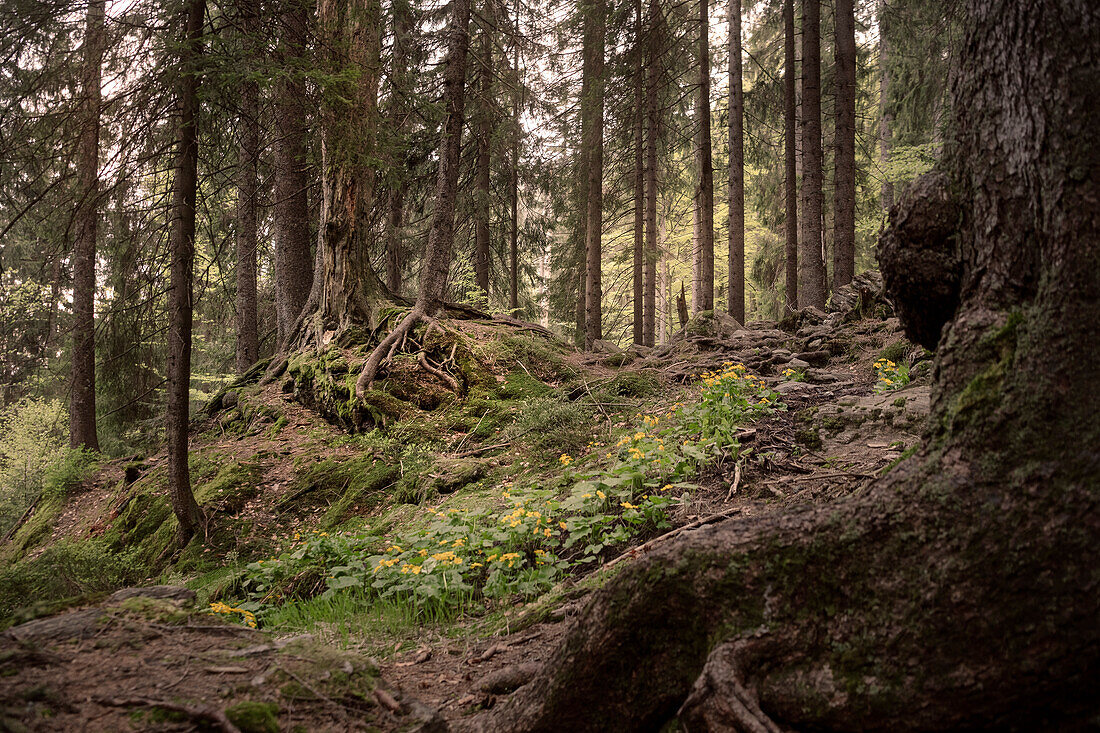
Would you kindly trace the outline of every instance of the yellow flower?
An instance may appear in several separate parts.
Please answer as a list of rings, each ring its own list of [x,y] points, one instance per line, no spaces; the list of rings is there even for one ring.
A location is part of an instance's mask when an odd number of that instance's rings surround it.
[[[596,490],[596,494],[601,500],[606,499],[606,494],[600,490]]]
[[[543,531],[544,536],[548,538],[550,537],[552,533],[550,528],[545,528]]]
[[[624,508],[629,510],[633,509],[637,509],[638,507],[627,502],[621,502],[620,506]]]
[[[572,462],[572,458],[567,454],[562,454],[559,459],[560,463],[564,466],[568,465]]]
[[[566,530],[567,526],[565,522],[563,521],[559,521],[559,526],[562,530]]]

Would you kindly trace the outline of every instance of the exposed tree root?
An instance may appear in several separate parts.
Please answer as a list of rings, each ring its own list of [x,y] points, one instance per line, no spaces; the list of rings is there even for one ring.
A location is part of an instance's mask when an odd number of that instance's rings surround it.
[[[720,644],[710,655],[690,694],[678,712],[679,721],[690,731],[739,731],[745,733],[782,733],[782,731],[760,708],[757,696],[743,684],[741,671],[738,664],[738,653],[744,646],[744,642]]]
[[[196,721],[207,721],[213,724],[225,733],[240,733],[240,729],[231,722],[222,710],[215,708],[182,704],[180,703],[142,698],[128,698],[126,699],[99,699],[101,704],[117,707],[156,707],[175,712],[179,712]]]
[[[418,304],[405,317],[375,348],[368,357],[356,382],[356,395],[361,398],[365,392],[371,388],[384,357],[389,358],[391,350],[398,341],[404,339],[419,322],[427,316],[425,310]]]

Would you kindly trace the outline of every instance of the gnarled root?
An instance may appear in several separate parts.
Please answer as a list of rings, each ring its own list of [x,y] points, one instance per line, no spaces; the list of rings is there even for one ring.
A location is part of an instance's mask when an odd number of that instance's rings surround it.
[[[400,340],[404,339],[421,320],[427,317],[425,310],[418,305],[412,309],[390,334],[379,343],[368,357],[356,382],[356,397],[362,397],[365,392],[371,388],[380,366],[384,357],[390,358],[392,350]]]
[[[738,655],[747,642],[727,642],[718,646],[709,656],[688,697],[678,712],[678,718],[688,731],[732,731],[738,733],[783,733],[781,729],[761,710],[755,693],[744,685]]]

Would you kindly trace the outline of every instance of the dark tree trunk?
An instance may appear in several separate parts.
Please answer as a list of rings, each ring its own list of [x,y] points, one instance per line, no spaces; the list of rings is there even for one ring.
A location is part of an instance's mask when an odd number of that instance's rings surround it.
[[[729,144],[730,149],[729,172],[728,220],[728,258],[729,280],[728,313],[740,322],[745,322],[745,316],[744,193],[743,113],[744,105],[742,82],[741,33],[741,0],[729,0],[729,75],[730,99]]]
[[[490,158],[492,130],[492,77],[493,71],[492,8],[488,3],[483,11],[479,60],[480,92],[476,109],[476,122],[474,134],[477,148],[475,186],[475,243],[474,262],[475,284],[487,297],[489,290],[490,241]]]
[[[784,20],[784,135],[785,169],[784,185],[785,199],[785,299],[788,312],[798,309],[798,215],[796,119],[796,79],[797,75],[795,45],[794,0],[784,0],[783,12]]]
[[[644,312],[644,267],[645,263],[644,240],[645,188],[644,157],[645,90],[642,7],[641,0],[634,0],[635,22],[634,36],[635,44],[634,50],[636,67],[634,71],[635,91],[632,123],[634,135],[634,197],[633,240],[633,289],[632,294],[633,316],[633,343],[645,345]]]
[[[277,129],[274,148],[274,166],[275,294],[279,347],[283,347],[310,294],[313,282],[314,259],[311,252],[309,207],[307,197],[309,184],[305,141],[308,131],[305,104],[306,92],[301,75],[308,35],[309,15],[304,0],[283,0],[280,18],[280,61],[284,67],[274,86],[274,104]]]
[[[410,37],[413,28],[412,9],[408,0],[396,0],[393,5],[393,46],[390,79],[390,102],[389,117],[396,130],[399,152],[394,163],[396,180],[389,191],[387,228],[386,233],[386,287],[392,293],[400,295],[402,290],[402,276],[405,265],[404,240],[404,208],[406,193],[406,175],[404,170],[410,112],[409,97],[411,93],[411,72],[409,67]]]
[[[880,1],[878,9],[879,33],[880,100],[880,116],[879,133],[880,159],[883,178],[881,186],[880,201],[884,213],[888,213],[894,203],[893,184],[888,176],[891,146],[891,134],[893,123],[893,114],[889,99],[890,80],[889,71],[889,47],[885,15],[885,1]]]
[[[522,82],[519,72],[519,4],[517,0],[515,7],[512,68],[513,98],[513,115],[511,135],[510,217],[509,280],[509,304],[513,312],[519,308],[519,256],[518,249],[519,227],[518,214],[519,184],[519,143],[521,131],[520,115],[522,104]]]
[[[206,0],[187,0],[183,41],[180,47],[178,102],[179,126],[172,200],[172,222],[170,234],[171,283],[168,295],[167,406],[167,424],[168,484],[172,506],[180,526],[180,540],[186,543],[204,524],[203,512],[196,502],[190,485],[188,455],[189,402],[192,337],[192,294],[196,215],[198,150],[196,125],[199,106],[199,76],[197,70],[203,50],[202,40]]]
[[[646,117],[645,208],[645,264],[644,283],[643,344],[651,347],[655,345],[656,280],[656,266],[658,257],[657,234],[657,141],[659,120],[658,95],[661,53],[658,44],[658,27],[660,16],[658,0],[649,0],[647,40],[646,87],[645,113]]]
[[[821,128],[820,69],[820,0],[803,0],[802,107],[801,134],[803,158],[802,195],[804,204],[801,231],[799,259],[799,306],[812,306],[825,310],[825,276],[822,252],[823,174],[823,158]]]
[[[587,154],[587,170],[588,178],[585,234],[586,272],[585,285],[585,348],[591,350],[595,341],[602,339],[602,217],[603,195],[603,150],[604,80],[605,52],[606,8],[604,0],[586,0],[582,6],[584,14],[584,66],[589,83],[586,94],[582,100],[582,144]]]
[[[247,76],[240,89],[240,132],[237,179],[236,270],[236,306],[237,328],[236,365],[238,373],[245,373],[258,358],[259,344],[257,317],[257,173],[260,144],[260,109],[259,84]],[[237,6],[245,50],[248,57],[247,63],[251,63],[258,53],[257,33],[259,28],[259,8],[256,0],[238,0]]]
[[[576,618],[565,641],[536,678],[491,713],[484,730],[655,730],[675,715],[688,730],[1088,730],[1100,711],[1094,687],[1100,658],[1096,569],[1100,564],[1100,429],[1099,363],[1090,352],[1100,336],[1100,116],[1095,114],[1095,86],[1100,63],[1100,7],[1087,0],[970,0],[964,50],[953,91],[957,135],[944,171],[920,180],[897,206],[881,246],[881,264],[889,291],[912,334],[939,332],[932,411],[923,451],[858,495],[823,506],[722,523],[690,534],[620,570]],[[950,319],[924,311],[923,287],[946,278],[959,282]]]
[[[699,34],[698,45],[699,80],[696,103],[698,117],[696,131],[696,153],[699,172],[698,206],[699,220],[699,271],[700,285],[698,310],[714,310],[714,198],[710,98],[709,8],[709,0],[699,0],[698,11]]]
[[[83,73],[79,117],[78,165],[79,195],[74,220],[75,238],[73,252],[73,324],[72,387],[70,403],[70,446],[99,451],[96,426],[94,309],[96,248],[98,224],[99,182],[98,178],[102,66],[105,43],[105,0],[91,0],[87,8],[83,54]]]
[[[447,53],[443,77],[443,98],[446,114],[440,146],[440,161],[436,185],[435,202],[425,255],[421,269],[418,296],[413,308],[393,331],[377,345],[368,358],[356,382],[356,393],[361,396],[372,384],[382,359],[394,344],[422,320],[436,314],[443,306],[454,245],[454,217],[460,167],[461,140],[464,121],[466,72],[471,11],[471,0],[453,0],[452,5],[452,19],[448,30]]]
[[[833,290],[851,282],[855,274],[855,133],[856,54],[854,0],[837,0],[835,21],[836,101],[834,180],[834,253]]]
[[[325,344],[330,337],[353,327],[372,327],[382,285],[368,263],[369,236],[364,219],[374,197],[375,177],[369,162],[376,154],[375,141],[378,119],[378,89],[381,61],[381,9],[378,0],[321,0],[317,9],[327,71],[344,79],[328,92],[322,111],[322,206],[315,282],[299,323],[297,338],[300,346]]]

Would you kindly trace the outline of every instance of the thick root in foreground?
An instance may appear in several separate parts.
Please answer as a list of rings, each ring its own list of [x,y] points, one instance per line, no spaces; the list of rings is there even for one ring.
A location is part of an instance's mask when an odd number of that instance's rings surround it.
[[[1083,475],[1048,476],[1058,490],[1042,493],[1034,482],[973,485],[962,468],[937,474],[925,473],[882,485],[870,496],[828,509],[706,527],[622,570],[577,618],[565,643],[536,679],[474,728],[499,731],[578,731],[655,730],[679,714],[689,730],[772,731],[789,728],[925,730],[1062,724],[1082,720],[1097,709],[1092,697],[1098,658],[1100,601],[1095,591],[1100,533],[1094,494]],[[1092,509],[1072,520],[1054,507],[1063,503]]]

